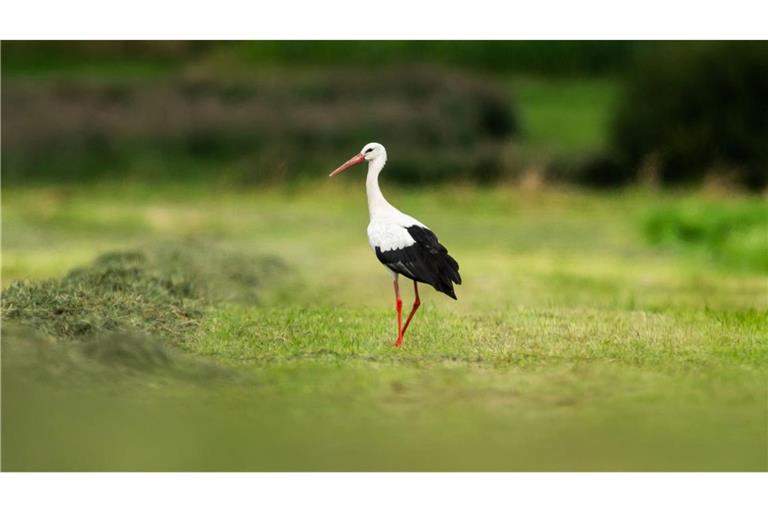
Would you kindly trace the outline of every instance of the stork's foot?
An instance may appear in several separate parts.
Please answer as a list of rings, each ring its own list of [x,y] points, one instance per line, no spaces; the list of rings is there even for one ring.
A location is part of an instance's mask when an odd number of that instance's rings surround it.
[[[397,348],[398,348],[402,345],[403,341],[403,338],[402,333],[396,340],[393,346]]]

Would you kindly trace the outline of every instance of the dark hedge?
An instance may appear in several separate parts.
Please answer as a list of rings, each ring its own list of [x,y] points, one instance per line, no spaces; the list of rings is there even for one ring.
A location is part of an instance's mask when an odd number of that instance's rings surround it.
[[[205,72],[153,81],[59,79],[54,81],[10,80],[3,84],[3,176],[6,183],[50,181],[78,181],[130,176],[154,179],[175,179],[216,170],[208,179],[227,177],[244,181],[280,180],[305,175],[321,177],[370,141],[385,143],[390,154],[388,176],[403,182],[432,182],[448,180],[490,181],[502,174],[501,145],[518,131],[517,118],[506,95],[480,78],[435,68],[409,67],[374,71],[330,70],[293,75],[252,76],[224,79]]]
[[[674,184],[695,182],[710,174],[725,175],[751,188],[758,189],[768,185],[768,44],[761,42],[732,42],[728,43],[685,43],[666,45],[646,54],[627,81],[625,93],[617,111],[612,134],[614,154],[594,164],[588,171],[593,182],[604,183],[627,181],[641,173],[653,173],[660,182]]]

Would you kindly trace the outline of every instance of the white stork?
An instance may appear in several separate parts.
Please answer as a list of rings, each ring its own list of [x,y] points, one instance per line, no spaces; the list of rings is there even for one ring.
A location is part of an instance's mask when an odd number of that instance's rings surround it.
[[[398,347],[402,344],[404,335],[413,317],[421,303],[418,291],[418,282],[429,284],[439,291],[456,300],[453,284],[461,284],[458,262],[452,258],[433,232],[418,220],[401,212],[390,204],[383,195],[378,184],[378,178],[387,160],[387,154],[383,145],[376,143],[369,143],[364,146],[361,152],[329,174],[331,178],[356,165],[368,160],[368,169],[366,185],[370,222],[367,229],[369,242],[380,262],[388,268],[392,274],[396,303],[398,334],[394,345]],[[411,311],[403,326],[402,319],[402,302],[399,289],[398,279],[399,273],[414,281],[415,298]]]

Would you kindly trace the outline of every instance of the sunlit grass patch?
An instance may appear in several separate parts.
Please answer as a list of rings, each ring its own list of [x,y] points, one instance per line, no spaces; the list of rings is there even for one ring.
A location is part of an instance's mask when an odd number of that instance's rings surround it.
[[[671,205],[661,206],[648,215],[644,227],[645,235],[650,242],[657,245],[674,247],[696,252],[736,269],[759,271],[768,274],[768,206],[762,199],[755,199],[748,202],[728,203],[691,199]]]
[[[764,315],[758,311],[708,313],[686,310],[666,314],[622,310],[610,311],[588,308],[514,308],[483,313],[448,314],[431,305],[421,310],[402,350],[392,350],[391,343],[395,337],[394,315],[390,309],[376,309],[312,307],[268,307],[231,306],[214,311],[186,347],[199,354],[220,357],[238,364],[269,364],[276,361],[311,360],[343,362],[347,360],[418,367],[466,364],[489,368],[508,367],[530,368],[561,364],[590,363],[613,363],[646,369],[701,368],[731,364],[742,364],[756,369],[768,363],[768,347],[759,324]]]

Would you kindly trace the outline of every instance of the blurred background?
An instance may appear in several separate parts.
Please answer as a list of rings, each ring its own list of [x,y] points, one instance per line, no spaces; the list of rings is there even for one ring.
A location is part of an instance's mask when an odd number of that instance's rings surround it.
[[[768,348],[768,42],[515,41],[365,42],[8,41],[2,43],[2,464],[8,470],[765,470]],[[390,281],[365,241],[366,216],[363,167],[330,181],[326,175],[372,140],[385,144],[389,158],[380,182],[392,204],[430,225],[460,263],[464,280],[455,303],[429,289],[402,351],[392,350],[394,323]]]
[[[126,180],[220,180],[239,184],[281,181],[320,176],[319,169],[333,168],[341,157],[370,140],[384,141],[391,154],[387,177],[405,183],[514,181],[520,183],[564,182],[600,187],[640,183],[659,186],[708,184],[759,191],[768,184],[768,46],[760,42],[637,42],[626,41],[530,42],[332,42],[7,42],[3,44],[3,176],[5,184]]]

